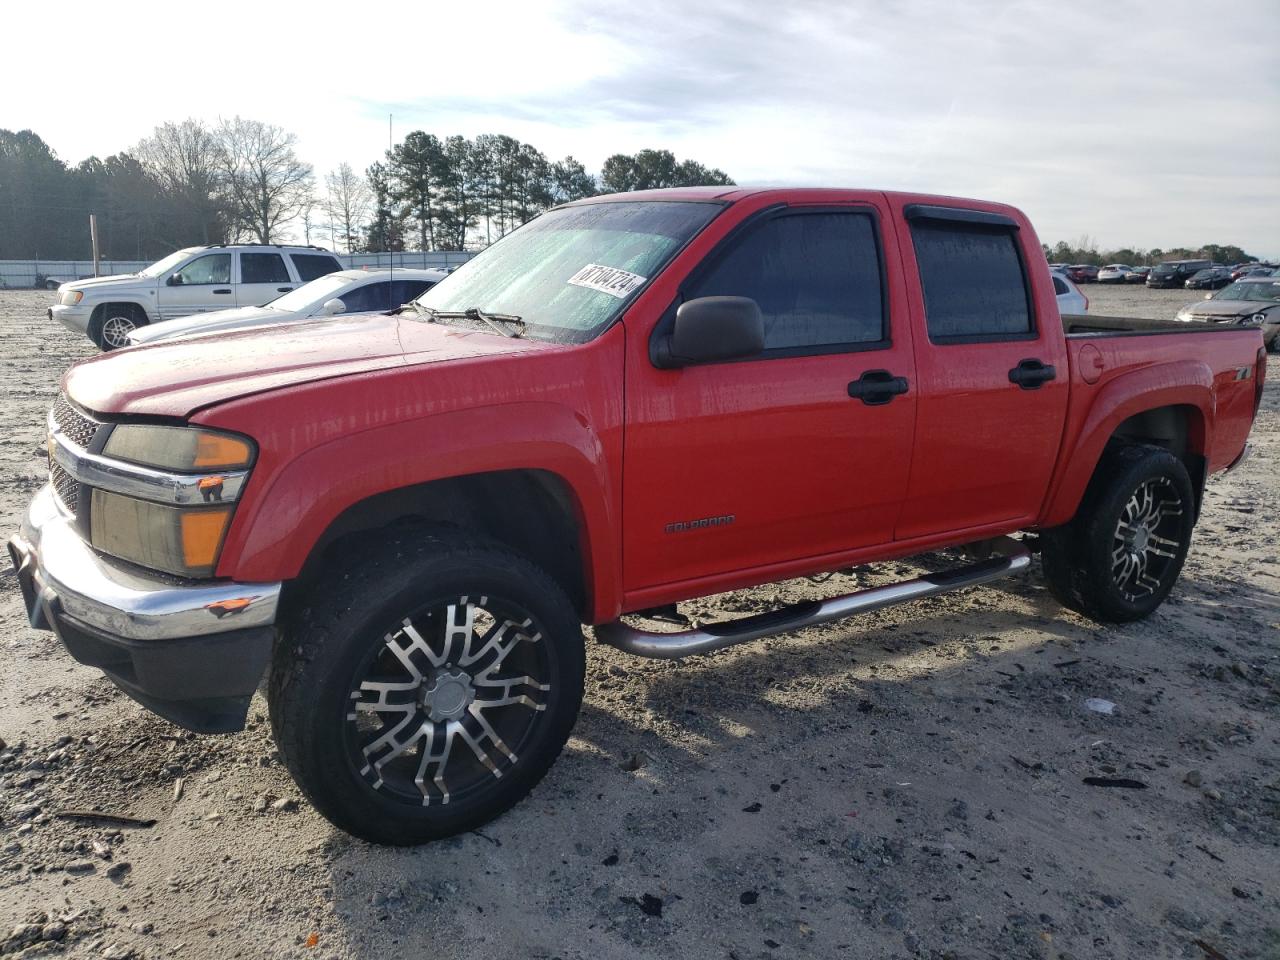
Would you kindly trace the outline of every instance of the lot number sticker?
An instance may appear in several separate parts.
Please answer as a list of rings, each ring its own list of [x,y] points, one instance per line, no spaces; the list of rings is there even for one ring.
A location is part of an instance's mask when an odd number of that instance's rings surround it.
[[[620,299],[625,298],[641,286],[647,278],[621,269],[595,264],[588,264],[568,279],[567,283],[603,292]]]

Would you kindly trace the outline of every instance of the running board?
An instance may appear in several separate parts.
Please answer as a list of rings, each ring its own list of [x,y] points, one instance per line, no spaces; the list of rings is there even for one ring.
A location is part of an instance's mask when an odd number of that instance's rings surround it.
[[[900,583],[878,587],[820,601],[807,601],[753,616],[706,625],[701,628],[669,633],[653,632],[637,629],[619,620],[594,628],[597,639],[628,653],[648,658],[671,659],[711,652],[726,647],[798,629],[822,624],[909,601],[933,596],[993,581],[1025,570],[1031,564],[1031,553],[1025,545],[1008,537],[994,541],[995,556],[972,564]]]

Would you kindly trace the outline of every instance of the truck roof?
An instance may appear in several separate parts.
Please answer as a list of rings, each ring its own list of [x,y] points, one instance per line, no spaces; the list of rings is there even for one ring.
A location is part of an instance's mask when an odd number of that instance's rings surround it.
[[[640,200],[700,202],[718,201],[731,203],[762,195],[776,194],[780,200],[788,198],[801,199],[816,202],[829,201],[834,202],[864,200],[871,194],[892,198],[900,198],[915,203],[949,206],[960,205],[974,209],[1009,211],[1014,209],[1003,203],[962,197],[860,188],[770,185],[738,186],[734,185],[663,188],[598,195],[574,201],[562,206],[574,206],[602,202],[622,202]]]

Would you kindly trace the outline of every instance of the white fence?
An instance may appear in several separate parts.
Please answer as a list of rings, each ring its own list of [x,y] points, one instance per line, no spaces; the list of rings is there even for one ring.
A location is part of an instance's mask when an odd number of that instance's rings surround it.
[[[28,289],[94,276],[92,260],[0,260],[0,289]],[[413,268],[447,268],[459,266],[474,256],[474,252],[436,251],[356,254],[352,255],[336,254],[346,268],[386,268],[391,266]],[[135,273],[149,265],[152,261],[102,260],[99,269],[99,276]]]

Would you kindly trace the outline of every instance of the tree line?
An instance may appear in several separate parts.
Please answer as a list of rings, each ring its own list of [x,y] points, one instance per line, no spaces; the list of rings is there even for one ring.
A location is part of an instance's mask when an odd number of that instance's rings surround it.
[[[733,184],[727,173],[692,160],[679,160],[667,149],[609,156],[597,177],[571,156],[551,161],[538,148],[508,136],[487,134],[471,138],[412,131],[361,174],[344,162],[318,179],[312,166],[298,157],[296,137],[279,126],[237,117],[211,125],[193,119],[161,125],[129,150],[69,166],[35,132],[0,130],[0,259],[86,259],[90,254],[87,215],[97,214],[100,254],[105,259],[156,259],[182,246],[223,242],[329,241],[338,252],[468,249],[484,246],[555,204],[607,192],[673,186]]]
[[[1196,248],[1187,247],[1139,249],[1125,247],[1117,249],[1101,250],[1091,238],[1085,236],[1073,243],[1060,241],[1054,245],[1041,244],[1046,257],[1050,263],[1085,264],[1100,266],[1117,263],[1132,266],[1154,265],[1162,261],[1192,259],[1206,259],[1219,264],[1232,264],[1253,262],[1258,259],[1236,245],[1207,244]]]

